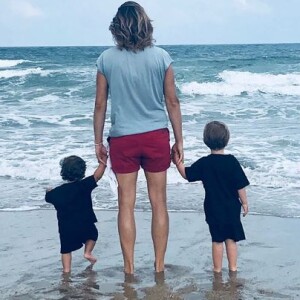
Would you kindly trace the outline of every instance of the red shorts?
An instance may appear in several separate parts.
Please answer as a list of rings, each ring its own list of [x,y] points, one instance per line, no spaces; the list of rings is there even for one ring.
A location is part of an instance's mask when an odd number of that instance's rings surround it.
[[[139,134],[135,134],[118,137],[111,137],[109,142],[110,148],[110,155],[112,168],[115,173],[130,173],[138,171],[142,167],[145,171],[152,172],[161,172],[167,170],[170,166],[171,159],[170,154],[170,143],[169,130],[166,128]]]

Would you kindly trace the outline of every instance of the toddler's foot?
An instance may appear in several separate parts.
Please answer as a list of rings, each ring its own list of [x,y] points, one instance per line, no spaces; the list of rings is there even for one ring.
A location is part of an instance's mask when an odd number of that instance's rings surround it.
[[[92,265],[93,265],[97,262],[97,258],[95,257],[90,253],[91,254],[85,253],[84,256],[84,258],[88,260],[91,264]]]

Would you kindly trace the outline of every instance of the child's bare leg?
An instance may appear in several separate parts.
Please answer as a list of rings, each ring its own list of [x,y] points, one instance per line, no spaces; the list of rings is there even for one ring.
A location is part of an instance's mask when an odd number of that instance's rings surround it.
[[[223,243],[213,242],[212,245],[212,249],[213,267],[213,271],[218,273],[222,271],[222,267],[223,249]]]
[[[237,272],[237,245],[235,241],[230,239],[225,240],[226,250],[228,262],[229,271],[235,272],[236,270]]]
[[[95,264],[97,260],[92,254],[92,252],[96,243],[95,241],[91,240],[87,240],[85,244],[84,256],[91,264]]]
[[[61,255],[61,257],[63,268],[63,272],[65,273],[69,273],[71,272],[71,268],[72,254],[70,253],[65,253]]]

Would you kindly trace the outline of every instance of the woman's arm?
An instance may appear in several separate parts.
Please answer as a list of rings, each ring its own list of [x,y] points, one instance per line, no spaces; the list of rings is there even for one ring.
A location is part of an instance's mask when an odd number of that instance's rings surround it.
[[[183,149],[182,126],[182,119],[179,101],[177,97],[174,79],[174,73],[171,65],[167,70],[165,75],[164,86],[164,93],[166,104],[167,109],[170,121],[172,126],[175,139],[175,143],[172,148],[172,151],[178,153],[178,159],[177,163],[183,161]]]
[[[97,158],[100,163],[104,161],[103,157],[107,155],[106,147],[103,145],[103,133],[107,106],[108,90],[108,84],[106,79],[104,75],[98,72],[97,71],[96,88],[96,93],[94,113],[94,121],[93,119],[94,128],[95,150]]]

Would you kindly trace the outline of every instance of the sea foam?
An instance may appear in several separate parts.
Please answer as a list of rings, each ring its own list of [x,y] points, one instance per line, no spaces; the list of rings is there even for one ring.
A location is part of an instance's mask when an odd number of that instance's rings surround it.
[[[39,66],[38,68],[34,68],[22,69],[21,70],[15,69],[1,70],[0,73],[0,78],[9,79],[7,78],[20,77],[24,77],[28,75],[38,74],[42,76],[46,76],[51,72],[44,70],[42,70]]]
[[[212,95],[233,96],[237,96],[246,93],[252,94],[255,93],[261,93],[285,95],[296,96],[300,96],[300,73],[277,74],[244,72],[240,71],[228,71],[226,70],[218,74],[215,82],[200,82],[194,81],[181,84],[180,90],[183,94],[192,95]]]
[[[30,62],[27,60],[18,59],[20,60],[14,60],[0,59],[0,69],[6,68],[10,68],[16,66],[25,62]]]

